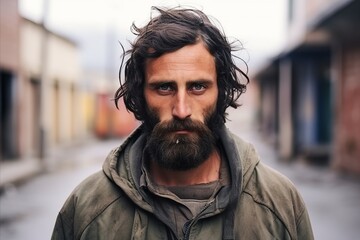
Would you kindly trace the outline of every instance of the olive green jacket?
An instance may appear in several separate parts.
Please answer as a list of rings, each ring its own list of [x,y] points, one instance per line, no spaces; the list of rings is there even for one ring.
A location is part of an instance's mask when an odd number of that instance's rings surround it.
[[[301,239],[312,240],[313,236],[307,210],[301,197],[293,185],[287,178],[261,163],[253,147],[232,134],[224,126],[219,132],[221,142],[228,161],[231,182],[231,186],[222,188],[218,193],[196,217],[184,225],[185,239],[262,239]],[[103,170],[89,177],[78,186],[69,197],[58,215],[52,236],[52,240],[73,239],[102,239],[106,240],[117,239],[180,239],[175,233],[174,226],[160,209],[147,190],[141,187],[139,183],[141,174],[141,158],[145,137],[140,126],[121,146],[110,153],[103,166]]]

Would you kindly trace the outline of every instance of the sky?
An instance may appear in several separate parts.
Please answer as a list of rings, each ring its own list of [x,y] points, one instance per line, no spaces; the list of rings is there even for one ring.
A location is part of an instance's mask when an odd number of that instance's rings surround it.
[[[277,54],[281,49],[284,43],[286,7],[286,0],[225,0],[221,1],[199,0],[172,0],[168,1],[150,0],[47,0],[47,14],[43,14],[44,0],[19,0],[20,13],[25,17],[37,22],[42,20],[45,15],[45,24],[50,30],[68,37],[78,43],[85,68],[104,69],[116,69],[119,64],[120,47],[119,42],[125,44],[133,39],[130,30],[130,25],[134,22],[141,26],[149,20],[151,12],[151,6],[171,6],[184,5],[199,8],[219,21],[227,36],[239,39],[245,49],[240,55],[248,63],[250,70],[258,68],[269,58]]]

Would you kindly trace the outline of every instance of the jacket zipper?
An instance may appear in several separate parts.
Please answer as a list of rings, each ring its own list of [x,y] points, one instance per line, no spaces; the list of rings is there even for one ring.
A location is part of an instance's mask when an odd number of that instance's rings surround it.
[[[202,213],[214,202],[214,198],[213,200],[206,204],[201,210],[197,216],[193,219],[185,223],[186,224],[184,240],[189,240],[190,230],[193,224],[200,218]]]

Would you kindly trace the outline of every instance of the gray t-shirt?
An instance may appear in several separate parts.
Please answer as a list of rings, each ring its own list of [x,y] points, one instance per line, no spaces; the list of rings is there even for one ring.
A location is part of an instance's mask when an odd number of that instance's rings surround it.
[[[215,181],[203,184],[199,184],[186,186],[175,186],[170,187],[166,186],[158,185],[151,180],[151,176],[147,168],[143,164],[143,172],[141,178],[140,185],[152,193],[158,211],[161,211],[162,213],[176,230],[179,237],[184,236],[185,232],[185,223],[191,220],[208,206],[208,205],[214,198],[218,192],[222,187],[230,184],[230,179],[228,165],[223,154],[221,154],[221,166],[219,179]]]

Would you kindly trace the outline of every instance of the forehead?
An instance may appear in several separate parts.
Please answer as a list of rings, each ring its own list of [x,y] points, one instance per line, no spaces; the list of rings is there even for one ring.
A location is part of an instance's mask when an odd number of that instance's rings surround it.
[[[157,58],[152,59],[148,59],[146,63],[146,81],[159,80],[173,80],[171,79],[161,79],[170,77],[179,78],[183,77],[190,78],[200,78],[198,77],[212,78],[216,75],[215,60],[214,58],[203,44],[202,41],[192,45],[185,46],[174,52],[166,53],[161,56]]]

